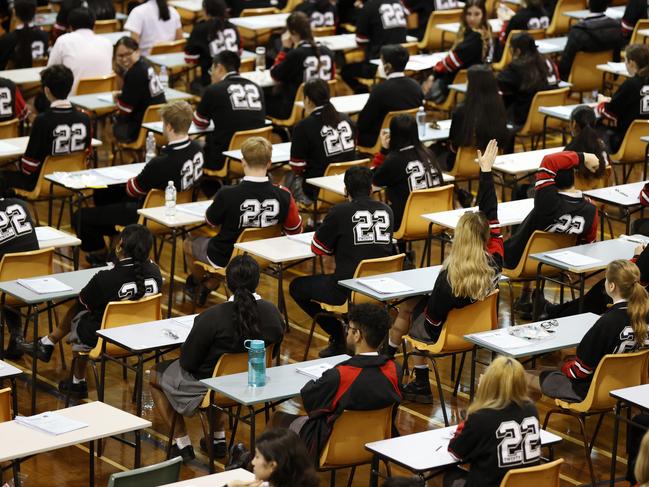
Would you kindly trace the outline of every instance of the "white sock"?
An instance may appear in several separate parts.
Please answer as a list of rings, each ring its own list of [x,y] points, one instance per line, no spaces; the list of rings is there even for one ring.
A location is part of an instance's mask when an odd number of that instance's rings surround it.
[[[219,441],[225,441],[226,437],[225,431],[223,430],[219,430],[221,431],[215,431],[214,434],[214,440],[218,442]]]
[[[389,339],[388,344],[389,342],[389,346],[397,349],[399,348],[399,345],[394,343],[393,343],[391,339]]]
[[[414,365],[414,368],[417,369],[424,369],[428,368],[428,365],[426,364],[422,364],[424,365]]]
[[[73,384],[76,384],[84,382],[85,384],[86,380],[85,378],[77,378],[76,375],[73,374]]]
[[[186,435],[185,436],[179,437],[175,439],[175,443],[179,449],[182,449],[188,446],[192,446],[191,441],[190,436]]]
[[[50,336],[45,336],[40,339],[40,340],[43,345],[55,346],[54,345],[56,344],[50,340],[49,337]]]

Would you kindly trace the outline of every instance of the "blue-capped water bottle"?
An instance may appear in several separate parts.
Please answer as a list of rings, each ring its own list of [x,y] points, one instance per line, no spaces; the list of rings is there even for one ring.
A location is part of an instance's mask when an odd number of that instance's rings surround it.
[[[249,355],[248,364],[248,385],[252,387],[263,387],[266,383],[266,355],[265,344],[263,340],[244,340],[244,346],[248,351]]]

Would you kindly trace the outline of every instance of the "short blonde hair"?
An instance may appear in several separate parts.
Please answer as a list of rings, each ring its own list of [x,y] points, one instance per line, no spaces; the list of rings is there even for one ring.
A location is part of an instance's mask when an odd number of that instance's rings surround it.
[[[272,152],[272,145],[267,139],[256,136],[248,138],[242,145],[241,149],[243,157],[248,165],[252,167],[266,167],[271,160]]]
[[[161,109],[160,113],[163,123],[169,124],[175,133],[187,133],[191,124],[193,116],[193,111],[190,104],[185,101],[176,101],[165,104]]]

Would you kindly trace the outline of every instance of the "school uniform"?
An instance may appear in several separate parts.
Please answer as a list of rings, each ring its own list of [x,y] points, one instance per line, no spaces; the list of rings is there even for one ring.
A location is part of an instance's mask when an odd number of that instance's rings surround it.
[[[547,29],[550,22],[550,18],[545,8],[523,7],[517,11],[515,15],[506,23],[502,31],[500,39],[502,44],[504,44],[512,30],[528,30]]]
[[[209,72],[211,68],[213,58],[218,54],[224,51],[232,51],[240,54],[242,49],[240,36],[236,27],[228,21],[223,21],[220,19],[208,19],[200,22],[194,26],[186,45],[185,50],[185,62],[189,64],[198,64],[201,68],[201,74],[200,81],[203,87],[211,84],[211,78]]]
[[[300,11],[304,13],[309,17],[311,26],[312,29],[316,28],[338,26],[338,12],[337,5],[329,1],[325,2],[314,0],[306,0],[297,6],[293,11]]]
[[[12,81],[6,78],[0,77],[0,122],[3,122],[17,118],[22,121],[29,115],[30,111],[25,102],[20,91]]]
[[[229,72],[221,81],[210,86],[206,89],[194,113],[193,120],[195,125],[201,128],[207,128],[211,120],[214,125],[214,131],[207,134],[204,149],[205,168],[214,170],[222,168],[225,160],[222,152],[228,149],[233,134],[238,131],[255,129],[264,127],[266,111],[263,92],[258,85],[234,72]]]
[[[142,57],[128,69],[124,75],[122,91],[116,98],[116,105],[118,112],[113,129],[115,137],[121,142],[130,142],[137,139],[146,109],[151,105],[164,104],[166,101],[164,89],[152,65]]]
[[[71,11],[76,8],[85,7],[89,9],[97,20],[106,20],[115,19],[116,15],[115,7],[112,1],[104,0],[98,2],[94,1],[89,3],[84,0],[65,0],[59,4],[60,8],[56,17],[55,23],[52,27],[51,36],[52,43],[54,43],[60,35],[65,34],[69,27],[68,17]]]
[[[649,18],[649,2],[646,0],[628,0],[625,9],[621,22],[622,33],[625,38],[629,39],[631,36],[638,20]]]
[[[404,4],[410,13],[416,13],[418,20],[418,26],[415,33],[420,40],[422,39],[425,33],[428,21],[430,16],[435,11],[439,11],[460,8],[458,0],[404,0]]]
[[[139,42],[139,46],[143,55],[149,55],[152,47],[157,43],[175,40],[177,31],[182,28],[180,16],[175,8],[169,5],[169,20],[163,21],[160,17],[160,13],[157,5],[156,0],[147,0],[131,10],[125,23],[123,29],[129,31],[137,33],[140,37]]]
[[[434,68],[434,74],[436,78],[443,78],[450,83],[457,72],[462,69],[467,69],[476,64],[480,64],[484,62],[490,62],[493,55],[493,44],[490,40],[490,45],[486,56],[484,55],[483,40],[480,32],[471,29],[467,26],[463,40],[456,46],[452,48],[448,55],[442,60],[438,62]]]
[[[15,30],[7,33],[0,38],[0,70],[7,69],[7,64],[11,61],[14,69],[19,69],[32,67],[32,61],[36,58],[42,58],[47,55],[49,39],[48,33],[30,23],[28,26],[20,26]],[[29,55],[26,56],[18,51],[18,44],[23,36],[30,47]]]

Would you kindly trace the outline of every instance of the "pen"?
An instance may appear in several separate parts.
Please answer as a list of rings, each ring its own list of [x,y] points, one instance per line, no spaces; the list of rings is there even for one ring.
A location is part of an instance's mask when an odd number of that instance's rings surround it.
[[[439,451],[442,447],[442,445],[439,445],[436,449],[435,451]]]
[[[628,197],[630,196],[619,189],[618,188],[614,188],[615,191],[626,197]]]

